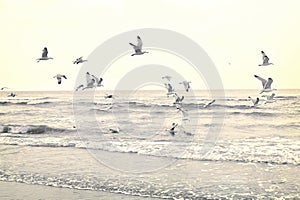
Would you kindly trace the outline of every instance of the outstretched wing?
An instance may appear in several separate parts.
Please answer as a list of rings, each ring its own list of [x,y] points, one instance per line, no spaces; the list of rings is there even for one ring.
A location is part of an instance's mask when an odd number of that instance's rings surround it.
[[[267,82],[266,80],[256,75],[253,76],[262,82],[263,89],[264,87],[265,89],[265,86]]]
[[[273,79],[272,78],[268,78],[268,80],[264,87],[264,89],[270,89],[271,87],[272,82],[273,84]]]
[[[42,58],[47,57],[48,51],[46,47],[43,49],[42,57],[44,57]]]
[[[84,85],[79,85],[76,89],[77,92],[80,88],[84,87]]]
[[[259,100],[259,98],[257,98],[255,102],[253,101],[254,106],[258,104]]]
[[[92,75],[91,75],[96,81],[98,85],[99,81],[99,80],[96,76]]]
[[[137,37],[137,48],[138,46],[141,50],[142,49],[143,43],[140,37],[138,35]]]

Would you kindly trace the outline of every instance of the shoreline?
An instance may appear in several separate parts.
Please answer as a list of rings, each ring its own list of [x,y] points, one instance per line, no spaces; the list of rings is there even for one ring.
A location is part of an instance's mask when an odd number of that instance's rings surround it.
[[[55,187],[43,185],[14,182],[0,181],[0,199],[98,199],[121,200],[119,199],[128,200],[143,200],[145,199],[150,200],[154,200],[154,198],[148,197],[136,196],[121,194],[114,193],[101,191],[87,190],[83,190],[71,188],[65,188]]]

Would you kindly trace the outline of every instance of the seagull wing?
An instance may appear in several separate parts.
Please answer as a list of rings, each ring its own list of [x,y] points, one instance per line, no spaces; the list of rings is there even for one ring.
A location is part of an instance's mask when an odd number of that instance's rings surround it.
[[[99,80],[96,76],[92,75],[91,75],[96,81],[98,85],[99,81]]]
[[[268,78],[268,80],[264,87],[264,89],[270,89],[271,87],[272,82],[273,84],[273,79],[272,78]]]
[[[253,76],[262,82],[263,89],[264,87],[265,89],[265,86],[267,82],[266,80],[256,75]]]
[[[91,78],[90,74],[86,74],[86,78],[87,84],[88,86],[91,82]]]
[[[84,85],[79,85],[76,89],[77,92],[80,88],[84,87]]]
[[[137,37],[137,48],[138,46],[141,50],[142,49],[143,43],[140,37],[138,35]]]
[[[258,97],[254,103],[254,100],[252,100],[254,105],[257,105],[259,101],[259,99]]]

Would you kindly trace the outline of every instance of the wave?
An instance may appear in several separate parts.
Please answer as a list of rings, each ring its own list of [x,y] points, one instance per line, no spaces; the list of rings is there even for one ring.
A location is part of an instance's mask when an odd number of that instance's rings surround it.
[[[17,102],[9,101],[2,101],[1,100],[0,105],[37,105],[46,104],[55,103],[57,102],[45,101],[40,102],[28,101],[21,101]]]
[[[29,125],[25,126],[17,125],[0,125],[0,133],[4,133],[21,134],[41,134],[55,132],[62,132],[66,130],[64,129],[53,128],[45,125]]]

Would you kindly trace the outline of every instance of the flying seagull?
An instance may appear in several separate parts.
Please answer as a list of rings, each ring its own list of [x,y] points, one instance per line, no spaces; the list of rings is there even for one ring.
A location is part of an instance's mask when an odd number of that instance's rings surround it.
[[[73,64],[77,64],[82,63],[88,61],[86,60],[81,59],[84,57],[81,57],[77,58],[74,62],[73,60]]]
[[[269,97],[268,95],[265,102],[265,104],[270,103],[272,103],[276,101],[274,98],[275,94],[276,93],[272,93]]]
[[[262,82],[263,89],[260,91],[260,95],[261,94],[264,92],[270,92],[274,90],[277,90],[275,89],[271,89],[271,85],[273,81],[273,80],[272,78],[268,78],[268,81],[256,75],[253,76]]]
[[[258,96],[256,99],[252,99],[249,95],[248,98],[252,103],[253,104],[249,107],[254,107],[258,105],[259,100]]]
[[[141,55],[145,53],[149,53],[146,51],[142,51],[143,42],[142,41],[140,37],[138,35],[137,37],[137,45],[135,45],[131,43],[129,43],[132,47],[133,45],[133,47],[135,51],[135,53],[130,56],[138,55]]]
[[[165,83],[165,87],[166,87],[168,91],[167,94],[168,96],[172,94],[174,94],[175,91],[174,90],[171,84],[169,83]]]
[[[58,74],[52,78],[57,78],[58,84],[61,84],[62,80],[62,78],[66,79],[68,78],[64,75]]]
[[[263,64],[259,64],[259,66],[264,66],[273,65],[273,63],[269,63],[269,59],[267,55],[266,55],[264,51],[261,51],[262,54]]]
[[[42,55],[42,57],[37,59],[37,63],[38,62],[42,60],[46,60],[53,59],[52,57],[48,57],[48,52],[47,47],[44,47]]]
[[[8,89],[10,88],[7,87],[2,87],[1,90]]]
[[[190,83],[192,82],[188,81],[190,82],[186,81],[183,81],[178,84],[183,84],[184,87],[186,92],[188,92],[190,88]]]
[[[174,103],[172,104],[181,104],[184,99],[184,96],[180,97],[176,92],[174,95],[175,99],[176,98]]]
[[[11,92],[12,93],[8,94],[8,97],[15,97],[17,95],[15,93]]]
[[[167,75],[165,76],[163,76],[162,79],[168,79],[166,80],[170,81],[172,77]]]

